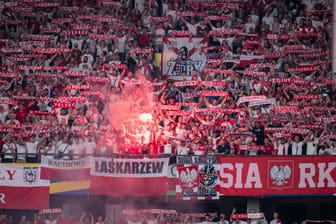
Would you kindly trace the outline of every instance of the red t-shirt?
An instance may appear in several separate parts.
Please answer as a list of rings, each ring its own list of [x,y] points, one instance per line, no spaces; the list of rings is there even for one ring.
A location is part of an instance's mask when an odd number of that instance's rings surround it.
[[[18,110],[14,113],[16,114],[16,118],[20,123],[24,123],[25,119],[26,115],[27,117],[27,112],[23,110],[22,111]]]
[[[263,155],[272,155],[274,150],[274,149],[273,145],[266,145],[265,144],[264,149]]]

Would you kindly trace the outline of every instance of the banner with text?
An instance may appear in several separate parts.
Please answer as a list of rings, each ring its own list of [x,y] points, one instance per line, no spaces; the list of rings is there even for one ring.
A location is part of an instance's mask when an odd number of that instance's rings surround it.
[[[47,156],[41,156],[41,178],[46,179],[51,181],[50,188],[50,194],[68,194],[87,195],[89,192],[90,166],[90,162],[91,156],[84,157],[79,159],[69,160],[54,159],[53,157]]]
[[[90,156],[85,157],[78,159],[69,160],[55,159],[51,157],[45,156],[41,156],[41,178],[55,181],[60,180],[78,180],[89,179],[90,171]]]
[[[188,197],[196,196],[200,198],[203,198],[199,196],[210,196],[215,195],[215,191],[218,191],[219,195],[232,196],[256,196],[279,195],[316,194],[329,194],[331,195],[336,193],[336,161],[334,156],[325,156],[313,157],[216,157],[179,156],[177,159],[177,164],[180,182],[177,185],[177,195],[180,194],[182,199],[189,199]]]
[[[154,158],[136,159],[114,158],[101,158],[93,157],[91,161],[90,193],[94,195],[126,196],[161,196],[166,194],[167,190],[167,182],[168,164],[169,158]]]
[[[17,166],[13,164],[0,164],[0,208],[7,209],[41,209],[49,207],[49,180],[40,180],[40,166],[36,165],[24,164],[24,166]]]
[[[208,39],[204,37],[163,37],[162,62],[162,73],[165,78],[175,80],[182,80],[182,75],[185,74],[186,78],[191,77],[191,73],[195,70],[199,72],[202,71],[206,64],[206,60],[207,56],[202,50],[203,47],[207,46],[208,42]]]

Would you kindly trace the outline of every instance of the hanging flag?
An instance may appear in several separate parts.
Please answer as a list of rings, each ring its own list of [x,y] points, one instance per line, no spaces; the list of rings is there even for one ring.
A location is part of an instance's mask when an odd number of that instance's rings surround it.
[[[24,166],[15,164],[0,164],[0,208],[5,209],[41,209],[49,207],[49,181],[40,179],[40,166],[38,165],[24,164]]]
[[[90,193],[94,195],[126,196],[166,196],[168,165],[169,158],[152,158],[154,159],[147,158],[137,159],[115,158],[99,158],[93,157],[91,164]]]

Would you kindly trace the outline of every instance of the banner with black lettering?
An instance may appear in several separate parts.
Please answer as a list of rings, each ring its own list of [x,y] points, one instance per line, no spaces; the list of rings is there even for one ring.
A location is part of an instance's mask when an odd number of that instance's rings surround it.
[[[125,196],[162,196],[166,195],[167,189],[167,182],[168,164],[169,158],[146,158],[138,159],[116,158],[101,158],[93,157],[91,161],[90,189],[90,193],[94,195]]]
[[[89,179],[90,171],[90,155],[82,158],[70,160],[57,159],[47,156],[41,156],[41,178],[55,181],[62,180],[78,180]]]
[[[48,156],[41,156],[41,178],[46,179],[51,181],[50,188],[50,194],[67,194],[71,191],[71,194],[82,195],[87,195],[89,192],[90,166],[90,160],[91,156],[70,160],[55,159],[55,158]]]
[[[177,156],[177,164],[178,178],[179,180],[176,186],[176,198],[184,200],[215,200],[219,199],[219,194],[216,188],[218,181],[217,169],[218,163],[217,157],[213,156]]]
[[[163,37],[163,43],[162,66],[162,74],[165,78],[175,80],[182,80],[182,75],[185,73],[186,79],[190,78],[192,71],[197,70],[195,71],[201,72],[206,64],[207,55],[202,50],[203,47],[207,46],[209,40],[205,37]]]
[[[40,179],[40,166],[36,164],[0,164],[0,209],[41,209],[49,207],[49,181]]]

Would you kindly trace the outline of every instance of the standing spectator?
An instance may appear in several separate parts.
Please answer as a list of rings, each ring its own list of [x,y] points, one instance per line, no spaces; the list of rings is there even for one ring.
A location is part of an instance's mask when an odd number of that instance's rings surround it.
[[[118,31],[116,37],[117,37],[116,44],[116,45],[118,49],[119,54],[119,58],[122,63],[125,61],[126,56],[125,52],[127,39],[128,39],[128,35],[123,34],[122,31]]]
[[[48,214],[45,220],[44,219],[44,224],[58,224],[58,220],[55,214]]]
[[[23,106],[25,105],[19,104],[18,108],[15,112],[16,118],[20,123],[24,123],[25,117],[27,116],[27,112],[25,107]]]
[[[196,28],[196,34],[199,36],[207,36],[207,35],[209,31],[209,29],[206,22],[204,18],[201,18],[201,19],[197,27]]]
[[[230,155],[230,143],[226,140],[223,138],[222,137],[219,141],[219,142],[216,148],[218,156],[219,155]]]
[[[29,137],[28,141],[26,141],[27,155],[26,161],[29,163],[34,163],[38,162],[38,146],[39,142],[35,134],[34,134]]]
[[[200,24],[200,23],[196,23],[196,21],[195,17],[191,17],[190,20],[190,22],[189,22],[185,19],[182,17],[180,17],[183,22],[184,22],[188,29],[188,31],[190,31],[193,36],[196,36],[197,34],[197,28]],[[202,27],[206,26],[205,25],[204,20],[202,23],[203,24]]]
[[[289,144],[286,139],[287,138],[281,137],[279,138],[273,137],[268,134],[267,135],[268,137],[271,141],[274,147],[274,150],[276,150],[276,152],[275,154],[280,156],[283,155],[288,155],[288,152]]]
[[[106,223],[108,219],[108,217],[104,217],[106,218],[104,220],[102,216],[98,216],[97,219],[96,224],[106,224]]]
[[[16,145],[14,139],[11,135],[8,134],[4,139],[4,144],[3,142],[2,149],[3,157],[2,162],[6,163],[15,162],[16,155],[17,151]]]
[[[229,224],[229,221],[225,219],[225,214],[224,213],[220,213],[219,218],[218,224]]]
[[[84,212],[81,216],[79,220],[79,224],[94,224],[95,222],[94,223],[94,218],[91,212],[89,213]]]
[[[16,142],[17,154],[16,162],[26,162],[27,154],[27,148],[22,138],[20,138],[22,137],[18,138]]]
[[[73,143],[71,145],[70,149],[72,157],[72,159],[78,159],[82,158],[85,154],[85,148],[83,142],[83,140],[79,137],[81,136],[75,135],[73,139]]]
[[[47,143],[44,147],[42,147],[40,151],[41,155],[42,155],[48,158],[53,158],[51,159],[55,158],[56,154],[55,156],[55,144],[53,140],[51,139],[46,139]]]
[[[278,212],[274,212],[273,214],[273,218],[270,222],[270,224],[282,224],[282,222],[279,218],[279,213]]]
[[[8,117],[8,111],[4,110],[4,108],[1,104],[0,106],[0,122],[2,123],[6,123],[6,121]]]
[[[265,138],[264,127],[261,123],[262,122],[254,121],[256,122],[252,122],[252,126],[250,127],[250,131],[252,131],[254,135],[255,139],[256,146],[257,145],[263,145],[266,143],[264,142]]]
[[[180,140],[179,140],[176,146],[176,153],[179,155],[188,155],[190,150],[189,146],[188,148],[184,139]]]
[[[292,140],[288,149],[288,154],[291,155],[306,155],[306,144],[308,140],[309,136],[307,136],[302,140],[301,141],[302,137],[298,135],[295,135],[293,140]]]
[[[56,158],[58,159],[62,159],[69,160],[71,157],[71,150],[70,152],[71,146],[71,137],[69,136],[60,136],[59,135],[60,139],[56,144],[55,151],[56,149]]]

